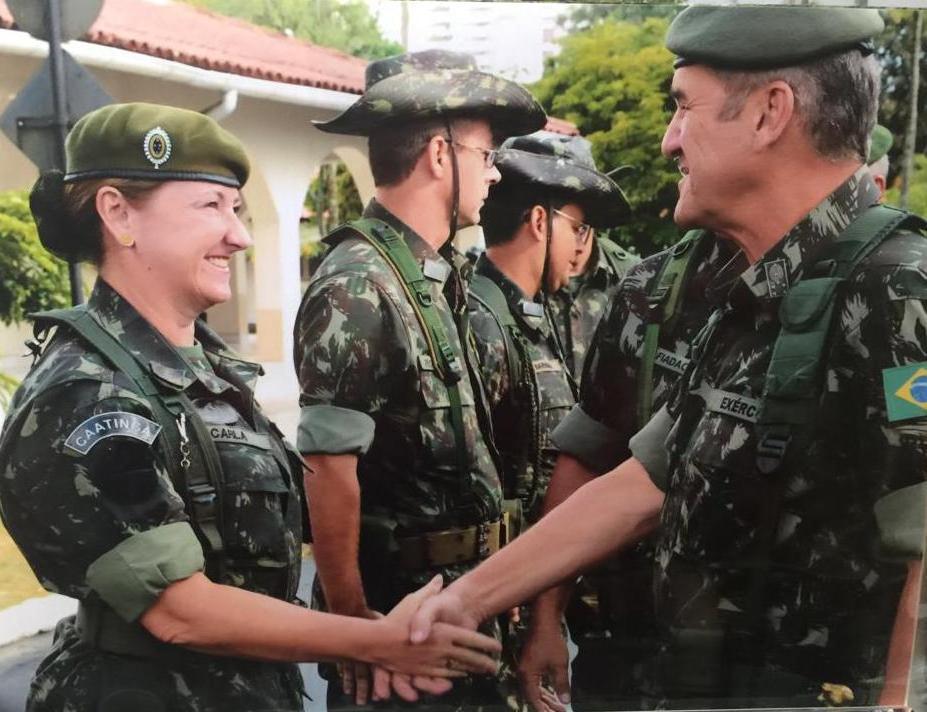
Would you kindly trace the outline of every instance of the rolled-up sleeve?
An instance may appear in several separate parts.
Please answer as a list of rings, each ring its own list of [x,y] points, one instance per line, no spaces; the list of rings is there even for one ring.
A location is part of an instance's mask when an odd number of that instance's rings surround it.
[[[155,602],[161,592],[173,583],[204,570],[205,562],[201,546],[189,524],[178,522],[138,533],[126,539],[94,561],[87,569],[87,583],[115,612],[128,622],[134,621]]]
[[[331,405],[314,404],[301,407],[297,436],[297,447],[302,454],[324,453],[329,454],[351,454],[364,455],[374,440],[375,422],[369,415],[358,411]]]
[[[669,451],[667,442],[675,422],[668,409],[665,405],[660,409],[642,429],[630,439],[630,448],[633,455],[643,466],[653,482],[660,490],[665,492],[668,486],[669,470]]]
[[[559,451],[576,458],[595,475],[600,475],[612,469],[626,451],[626,444],[622,443],[619,434],[612,429],[589,416],[580,405],[576,405],[565,418],[561,421],[552,434],[552,440]]]
[[[311,286],[297,317],[294,354],[295,366],[300,387],[300,417],[296,445],[302,454],[365,454],[373,441],[377,415],[385,404],[403,368],[402,362],[406,350],[398,337],[405,332],[397,322],[401,318],[376,283],[362,274],[349,271],[326,276]]]

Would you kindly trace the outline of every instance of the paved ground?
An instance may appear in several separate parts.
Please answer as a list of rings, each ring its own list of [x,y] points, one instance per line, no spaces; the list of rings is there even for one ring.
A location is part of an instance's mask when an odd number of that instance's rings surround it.
[[[23,712],[30,681],[34,671],[51,646],[52,634],[47,632],[0,647],[0,712]],[[315,664],[301,666],[311,700],[306,706],[307,712],[325,712],[325,682],[318,677]],[[315,567],[311,560],[304,560],[300,590],[300,596],[307,600],[310,585],[315,573]]]

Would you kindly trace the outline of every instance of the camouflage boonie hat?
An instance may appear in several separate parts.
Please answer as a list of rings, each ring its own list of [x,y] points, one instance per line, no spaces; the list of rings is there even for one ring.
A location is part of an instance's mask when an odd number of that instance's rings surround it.
[[[870,147],[866,162],[868,166],[878,161],[887,154],[893,144],[893,137],[890,131],[883,125],[877,124],[870,135]]]
[[[248,158],[240,141],[211,118],[198,112],[169,106],[143,103],[126,103],[105,106],[82,117],[68,134],[66,145],[66,172],[63,181],[70,182],[99,178],[123,178],[147,180],[188,180],[212,182],[233,187],[241,187],[247,180],[250,168]]]
[[[313,122],[320,130],[331,133],[366,136],[377,129],[406,122],[443,116],[452,117],[478,117],[487,119],[498,136],[509,136],[529,133],[543,127],[546,121],[546,113],[531,94],[517,83],[480,71],[472,57],[466,54],[439,50],[409,53],[371,62],[366,69],[365,93],[343,113],[328,122]]]
[[[617,183],[597,170],[588,140],[578,136],[569,136],[543,131],[506,140],[497,155],[496,165],[503,177],[499,185],[509,188],[516,184],[566,196],[582,206],[585,212],[585,222],[597,228],[614,227],[626,221],[630,214],[630,205]]]
[[[666,47],[678,57],[674,66],[701,64],[722,68],[758,70],[792,66],[821,57],[856,48],[869,55],[874,49],[871,39],[884,30],[884,23],[877,10],[827,7],[710,7],[701,5],[685,8],[673,21],[667,33]]]

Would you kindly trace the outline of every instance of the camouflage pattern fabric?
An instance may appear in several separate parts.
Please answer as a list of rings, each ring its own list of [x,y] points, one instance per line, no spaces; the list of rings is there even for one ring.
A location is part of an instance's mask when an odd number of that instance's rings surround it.
[[[593,709],[600,704],[617,708],[638,709],[648,705],[647,662],[659,647],[653,607],[653,544],[646,540],[584,576],[567,612],[567,621],[578,652],[572,666],[572,697],[576,709]],[[648,299],[671,253],[666,250],[636,263],[627,271],[593,337],[582,377],[579,406],[583,415],[604,426],[598,453],[589,453],[587,448],[594,447],[592,430],[585,427],[578,441],[568,429],[556,431],[555,442],[560,451],[577,458],[598,475],[629,458],[628,442],[638,428],[636,403],[639,395],[640,361],[647,327],[654,317]],[[675,318],[668,328],[661,329],[653,376],[653,409],[659,409],[668,398],[685,367],[691,342],[706,322],[713,307],[705,300],[705,289],[718,270],[729,260],[734,250],[725,242],[713,241],[695,259],[683,290]]]
[[[761,397],[764,378],[779,328],[777,312],[782,294],[816,263],[816,254],[864,209],[878,200],[878,192],[864,166],[809,214],[752,267],[739,255],[712,281],[707,295],[719,307],[696,342],[684,385],[670,403],[670,412],[677,420],[670,437],[672,462],[655,559],[657,614],[672,642],[657,674],[673,704],[687,705],[686,697],[730,704],[813,706],[824,684],[845,686],[853,691],[855,704],[875,704],[882,684],[888,642],[907,565],[882,550],[873,507],[888,494],[922,484],[927,467],[927,431],[923,418],[889,423],[882,383],[882,369],[927,361],[927,274],[924,270],[926,244],[922,236],[899,231],[868,256],[838,294],[834,330],[825,357],[825,384],[811,433],[798,452],[789,452],[783,469],[771,477],[762,475],[756,466],[757,437],[747,409],[726,407],[719,394],[747,403]]]
[[[4,522],[44,588],[102,607],[101,593],[87,583],[89,565],[134,535],[189,521],[184,500],[174,483],[183,483],[184,473],[168,472],[163,436],[148,442],[121,433],[99,439],[84,455],[66,445],[70,434],[94,415],[121,412],[155,420],[148,402],[125,376],[70,331],[59,328],[15,396],[0,444],[0,503]],[[225,575],[218,582],[292,601],[298,584],[301,534],[300,471],[282,467],[276,455],[283,454],[283,443],[262,416],[254,421],[227,377],[253,384],[261,367],[236,359],[212,333],[201,327],[197,333],[204,350],[190,358],[171,346],[121,297],[100,279],[87,306],[97,322],[126,345],[167,387],[181,389],[193,400],[211,432],[221,457],[225,488],[222,536],[225,546]],[[103,698],[122,691],[121,710],[145,702],[152,709],[194,711],[226,709],[301,710],[301,683],[296,666],[210,656],[178,650],[178,656],[158,660],[110,654],[81,641],[73,617],[59,623],[52,652],[40,665],[30,692],[28,710],[96,711],[107,708]]]
[[[437,49],[433,49],[374,60],[365,69],[365,93],[341,114],[328,121],[313,123],[324,132],[366,136],[380,128],[442,116],[467,118],[479,117],[489,121],[498,136],[514,136],[530,133],[543,127],[546,121],[545,111],[525,88],[514,82],[478,70],[475,59],[467,54]]]
[[[551,433],[575,402],[566,369],[561,360],[550,324],[543,312],[538,316],[527,314],[522,308],[523,302],[534,303],[483,254],[475,270],[493,281],[505,296],[510,311],[526,344],[530,364],[524,362],[521,374],[510,374],[506,350],[506,342],[498,323],[485,305],[470,298],[471,322],[492,415],[493,429],[503,463],[503,477],[507,497],[521,499],[526,522],[533,523],[540,517],[540,511],[556,458],[556,452],[550,439]],[[537,442],[531,442],[530,428],[526,427],[536,412],[540,415]],[[532,455],[537,452],[541,456],[536,460]],[[536,390],[538,402],[532,402]]]
[[[478,409],[487,407],[472,345],[459,334],[466,329],[466,281],[473,270],[469,262],[448,245],[439,255],[417,234],[374,201],[364,214],[391,224],[402,235],[417,259],[421,260],[455,354],[468,371],[459,383],[470,471],[459,473],[447,388],[435,372],[425,337],[397,276],[366,239],[350,237],[332,246],[307,289],[297,319],[294,350],[303,417],[317,413],[326,418],[338,408],[369,416],[376,425],[371,445],[360,454],[358,467],[363,517],[380,521],[381,527],[362,527],[359,563],[370,608],[387,612],[405,595],[426,583],[439,572],[448,584],[476,565],[476,561],[433,568],[404,570],[397,559],[395,538],[497,521],[502,514],[502,488],[479,420]],[[309,450],[300,442],[304,454],[339,445],[333,440]],[[317,578],[313,605],[325,608]],[[466,685],[456,685],[451,699],[466,698]]]
[[[588,348],[592,340],[596,327],[604,315],[624,274],[611,265],[597,241],[584,274],[571,278],[569,285],[551,296],[548,301],[552,319],[562,346],[567,365],[576,382],[580,381]],[[622,267],[629,269],[636,259],[627,261]]]

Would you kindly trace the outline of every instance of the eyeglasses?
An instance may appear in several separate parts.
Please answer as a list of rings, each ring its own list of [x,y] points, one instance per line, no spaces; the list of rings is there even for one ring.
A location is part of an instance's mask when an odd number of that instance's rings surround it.
[[[576,218],[565,213],[557,209],[552,209],[552,212],[568,220],[572,224],[575,239],[578,245],[582,246],[586,244],[593,232],[593,228],[588,224],[581,222]]]
[[[481,147],[461,143],[453,140],[452,145],[479,152],[483,155],[484,165],[485,169],[490,169],[494,167],[499,152],[495,149],[488,149]]]

